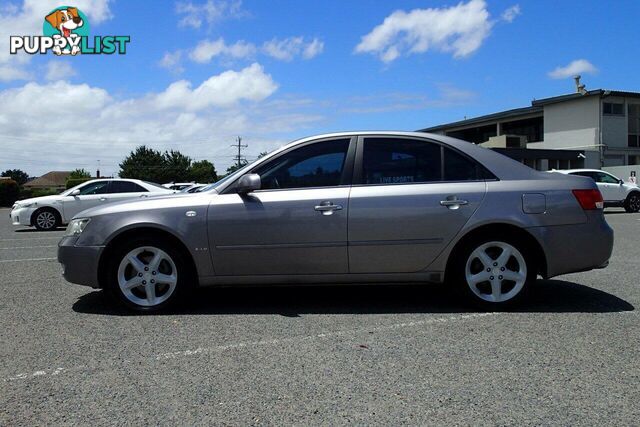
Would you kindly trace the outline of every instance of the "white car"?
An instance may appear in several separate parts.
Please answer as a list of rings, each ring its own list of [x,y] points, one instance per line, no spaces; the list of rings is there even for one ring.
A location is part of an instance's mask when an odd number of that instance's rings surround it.
[[[640,188],[634,184],[627,183],[615,176],[605,171],[594,169],[573,169],[571,170],[554,170],[557,172],[565,174],[583,176],[591,178],[594,180],[603,197],[605,207],[624,207],[627,212],[640,212]]]
[[[180,190],[180,193],[193,193],[197,192],[202,188],[208,185],[209,184],[204,184],[196,183],[198,184],[193,184]]]
[[[176,192],[155,184],[139,180],[129,179],[98,179],[85,182],[58,195],[38,197],[19,201],[14,204],[10,215],[13,225],[20,226],[33,226],[37,229],[43,231],[51,230],[61,225],[67,224],[78,212],[107,203],[136,198],[144,198],[157,195],[169,195]]]
[[[189,182],[191,183],[170,183],[162,184],[162,186],[168,189],[180,191],[185,188],[191,186],[195,184],[194,182]]]

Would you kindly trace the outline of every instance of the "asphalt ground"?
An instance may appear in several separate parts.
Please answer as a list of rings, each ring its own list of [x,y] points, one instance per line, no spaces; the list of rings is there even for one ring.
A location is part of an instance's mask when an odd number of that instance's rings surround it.
[[[537,282],[528,305],[512,313],[487,313],[468,311],[443,286],[416,285],[211,289],[200,291],[179,311],[163,315],[132,315],[115,306],[102,291],[65,283],[55,256],[62,230],[42,233],[9,225],[8,210],[0,210],[0,333],[0,425],[146,425],[150,424],[211,425],[449,425],[464,424],[639,425],[640,413],[640,214],[626,214],[619,210],[607,210],[607,220],[617,233],[614,253],[609,268]]]

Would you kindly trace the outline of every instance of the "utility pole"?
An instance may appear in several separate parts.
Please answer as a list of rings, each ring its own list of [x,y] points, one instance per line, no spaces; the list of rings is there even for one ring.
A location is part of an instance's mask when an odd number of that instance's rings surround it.
[[[245,144],[245,145],[241,144],[242,139],[239,135],[237,138],[237,143],[230,146],[237,148],[238,152],[237,156],[235,156],[238,168],[242,167],[242,162],[247,160],[243,157],[241,153],[242,148],[246,148],[249,146]]]

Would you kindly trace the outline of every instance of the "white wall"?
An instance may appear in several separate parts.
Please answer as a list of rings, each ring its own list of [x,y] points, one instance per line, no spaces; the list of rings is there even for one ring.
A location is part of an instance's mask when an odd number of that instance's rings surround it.
[[[640,176],[640,165],[630,165],[628,166],[621,166],[603,167],[602,169],[614,175],[627,182],[631,171],[636,171],[637,180]]]
[[[600,114],[599,97],[594,95],[569,101],[544,106],[544,143],[535,144],[535,148],[542,148],[555,149],[560,148],[598,151]]]

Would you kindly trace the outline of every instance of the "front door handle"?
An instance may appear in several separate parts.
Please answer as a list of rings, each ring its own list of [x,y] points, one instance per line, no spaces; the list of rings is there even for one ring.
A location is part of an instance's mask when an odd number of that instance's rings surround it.
[[[106,197],[105,197],[100,197],[99,200],[103,202],[108,200],[107,199]]]
[[[466,200],[457,199],[457,198],[458,197],[455,196],[451,197],[447,197],[447,199],[440,201],[440,205],[449,208],[447,209],[455,210],[464,205],[468,205],[469,202]]]
[[[334,211],[341,210],[344,208],[340,205],[336,205],[329,201],[324,201],[319,204],[321,205],[316,205],[314,209],[317,211],[322,213],[322,215],[332,215]]]

